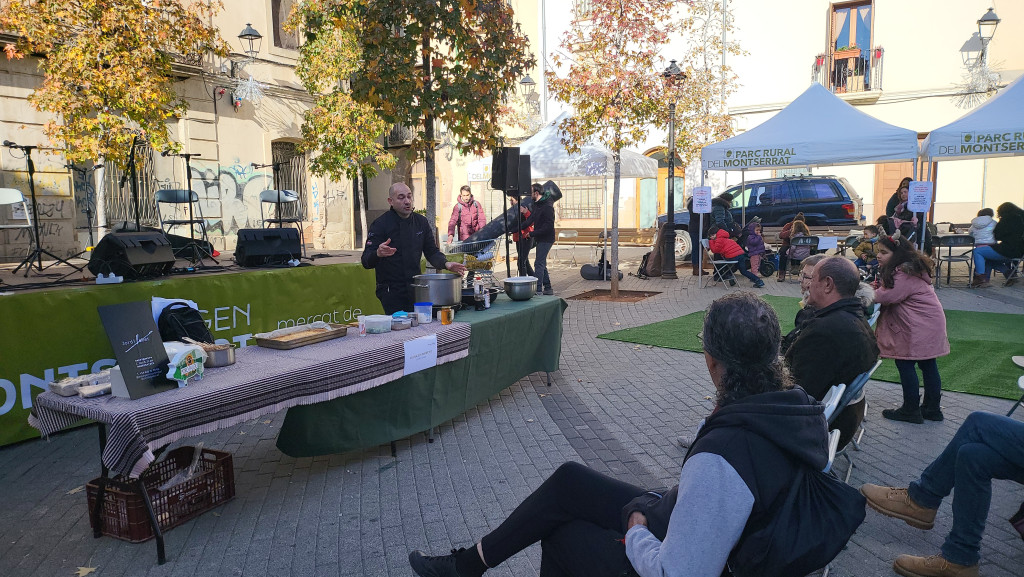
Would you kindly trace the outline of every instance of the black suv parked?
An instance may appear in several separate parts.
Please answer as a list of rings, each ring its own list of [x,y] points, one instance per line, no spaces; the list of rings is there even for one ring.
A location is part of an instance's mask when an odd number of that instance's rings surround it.
[[[740,223],[744,203],[746,220],[759,216],[764,227],[782,227],[799,212],[803,212],[808,226],[857,226],[862,210],[861,198],[845,178],[815,175],[775,178],[746,182],[741,195],[739,184],[726,190],[733,196],[732,213],[735,220]],[[688,230],[689,215],[685,210],[675,213],[676,230]],[[666,222],[668,215],[658,216],[658,226]]]

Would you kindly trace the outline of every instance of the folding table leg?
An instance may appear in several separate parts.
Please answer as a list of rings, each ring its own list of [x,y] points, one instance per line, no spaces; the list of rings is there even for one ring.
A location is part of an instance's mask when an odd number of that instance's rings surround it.
[[[94,539],[102,536],[103,522],[102,510],[105,497],[106,485],[109,473],[108,468],[103,464],[102,455],[105,448],[107,438],[106,431],[106,425],[101,422],[97,422],[97,428],[99,435],[99,439],[101,470],[97,494],[91,514],[92,514]]]
[[[164,539],[149,495],[141,476],[137,481],[137,487],[144,502],[155,537],[157,548],[158,564],[163,565],[166,561]]]
[[[547,379],[547,383],[545,384],[550,387],[552,383],[551,380],[551,374],[550,372],[546,372]]]

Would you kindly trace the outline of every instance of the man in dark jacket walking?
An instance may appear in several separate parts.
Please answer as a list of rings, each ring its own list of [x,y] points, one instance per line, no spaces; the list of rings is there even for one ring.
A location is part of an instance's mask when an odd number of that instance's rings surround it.
[[[532,237],[536,243],[536,254],[534,268],[538,281],[536,289],[538,294],[553,295],[553,290],[547,268],[547,257],[555,241],[555,218],[552,195],[555,190],[555,184],[549,181],[543,187],[536,183],[532,185],[532,193],[533,203],[530,216],[520,224],[520,231],[526,231],[529,227],[533,227]]]
[[[831,387],[838,384],[849,384],[860,374],[870,369],[877,360],[879,352],[875,337],[863,314],[863,305],[855,296],[860,280],[858,271],[851,261],[841,257],[829,257],[818,263],[813,270],[807,302],[817,310],[812,317],[783,341],[792,343],[784,355],[795,382],[819,401],[823,399]],[[864,416],[865,405],[863,401],[849,405],[835,420],[834,425],[840,432],[840,448],[851,440]]]
[[[437,246],[430,224],[424,216],[413,212],[413,193],[405,183],[394,183],[389,190],[388,202],[391,207],[389,211],[376,219],[369,228],[366,244],[361,259],[364,268],[376,270],[376,295],[389,315],[401,310],[413,311],[413,293],[410,286],[414,276],[420,274],[420,258],[422,254],[435,269],[446,269],[458,274],[465,273],[465,266],[459,263],[448,262]]]

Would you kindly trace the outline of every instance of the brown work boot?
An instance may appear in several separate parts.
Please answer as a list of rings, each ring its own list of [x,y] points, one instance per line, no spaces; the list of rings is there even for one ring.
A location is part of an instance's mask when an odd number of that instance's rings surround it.
[[[698,276],[701,274],[700,267],[701,266],[696,263],[692,263],[692,275],[694,276]]]
[[[990,282],[988,278],[984,275],[978,274],[974,274],[973,280],[970,284],[971,287],[976,288],[985,288],[990,286]]]
[[[927,530],[933,527],[937,509],[929,509],[916,504],[909,496],[906,488],[887,487],[870,484],[864,484],[859,491],[866,497],[867,503],[871,508],[884,515],[903,520],[913,527]]]
[[[908,555],[899,555],[893,564],[895,572],[906,577],[979,577],[979,568],[978,564],[967,566],[956,564],[948,561],[940,555],[935,555],[928,557],[920,557]]]

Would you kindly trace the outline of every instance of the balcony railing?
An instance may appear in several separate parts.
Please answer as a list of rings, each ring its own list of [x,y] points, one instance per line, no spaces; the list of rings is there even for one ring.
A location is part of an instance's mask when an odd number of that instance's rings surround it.
[[[882,85],[884,48],[878,47],[873,49],[836,51],[830,54],[817,55],[812,67],[812,78],[836,94],[881,91]]]

